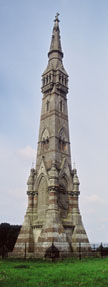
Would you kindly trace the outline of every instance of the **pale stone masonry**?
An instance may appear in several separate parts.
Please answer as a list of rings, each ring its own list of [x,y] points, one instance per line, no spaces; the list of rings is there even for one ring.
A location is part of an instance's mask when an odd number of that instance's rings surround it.
[[[63,54],[61,46],[58,13],[55,18],[50,48],[48,55],[49,58],[47,67],[42,76],[42,91],[43,95],[38,144],[37,152],[36,167],[31,169],[27,184],[28,188],[27,194],[28,196],[28,206],[22,227],[13,251],[13,256],[24,257],[25,247],[26,245],[26,253],[27,257],[36,257],[40,258],[47,257],[47,252],[52,245],[54,250],[58,251],[59,257],[73,256],[73,254],[77,254],[80,241],[84,251],[87,252],[90,248],[90,246],[86,232],[83,225],[79,209],[78,201],[79,193],[79,181],[76,168],[72,169],[71,162],[70,145],[68,119],[67,101],[68,85],[68,75],[63,66]]]

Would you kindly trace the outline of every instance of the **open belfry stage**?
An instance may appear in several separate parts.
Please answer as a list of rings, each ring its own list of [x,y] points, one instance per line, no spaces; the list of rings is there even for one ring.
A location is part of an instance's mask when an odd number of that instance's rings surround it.
[[[23,224],[11,256],[24,257],[26,247],[26,258],[47,258],[51,254],[60,258],[69,257],[77,254],[79,249],[79,242],[81,243],[81,247],[85,253],[89,252],[90,246],[86,232],[82,222],[78,200],[80,192],[79,191],[79,181],[76,168],[72,169],[70,147],[68,116],[67,104],[68,84],[68,75],[63,65],[63,54],[61,44],[58,13],[55,18],[50,47],[48,54],[48,63],[47,67],[42,75],[42,92],[43,96],[42,101],[42,105],[37,152],[36,166],[30,170],[30,174],[27,182],[28,188],[27,192],[28,200],[28,205]]]

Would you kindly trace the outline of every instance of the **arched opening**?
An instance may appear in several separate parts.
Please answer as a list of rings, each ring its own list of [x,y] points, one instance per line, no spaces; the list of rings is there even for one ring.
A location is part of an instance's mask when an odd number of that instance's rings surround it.
[[[51,82],[51,74],[49,74],[49,82]]]
[[[64,128],[62,128],[59,133],[59,138],[58,147],[61,152],[66,152],[67,148],[66,138],[65,137]]]
[[[50,104],[48,100],[47,99],[46,107],[47,113],[49,110],[49,106]]]
[[[48,76],[46,76],[46,84],[48,84]]]
[[[45,78],[43,78],[42,80],[42,84],[44,87],[45,83]]]
[[[49,133],[47,129],[45,129],[42,134],[42,138],[41,143],[42,152],[44,152],[48,150],[49,146]]]
[[[60,112],[63,112],[63,101],[61,99],[60,104]]]
[[[61,82],[61,74],[59,74],[59,82]]]

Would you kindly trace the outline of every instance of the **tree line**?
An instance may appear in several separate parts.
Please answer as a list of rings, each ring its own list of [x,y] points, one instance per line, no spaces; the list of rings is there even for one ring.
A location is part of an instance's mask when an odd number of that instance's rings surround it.
[[[10,253],[13,249],[19,233],[21,228],[21,225],[12,225],[8,223],[1,223],[0,226],[0,257],[1,255],[3,259],[9,251]]]

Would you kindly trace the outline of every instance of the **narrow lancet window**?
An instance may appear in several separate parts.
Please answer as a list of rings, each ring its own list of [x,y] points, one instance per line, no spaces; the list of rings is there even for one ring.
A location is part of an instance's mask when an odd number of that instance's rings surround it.
[[[59,136],[58,147],[61,152],[66,152],[67,146],[66,140],[65,137],[64,131],[63,127],[60,131]]]
[[[46,105],[47,113],[49,110],[49,101],[47,101]]]
[[[49,82],[51,82],[51,74],[49,74]]]
[[[63,110],[63,103],[61,99],[60,104],[60,112],[64,111]]]
[[[47,129],[45,129],[42,135],[42,139],[41,144],[42,152],[44,152],[48,150],[49,146],[49,133]]]

